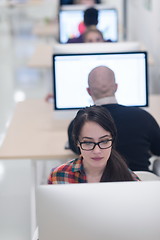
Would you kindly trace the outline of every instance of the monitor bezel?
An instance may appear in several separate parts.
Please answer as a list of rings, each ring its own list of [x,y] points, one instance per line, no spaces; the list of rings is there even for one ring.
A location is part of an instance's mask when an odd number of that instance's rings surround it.
[[[146,95],[145,100],[146,103],[142,105],[137,105],[127,106],[130,107],[148,107],[149,105],[149,98],[148,81],[148,55],[147,51],[125,51],[121,52],[116,52],[92,53],[81,53],[75,54],[77,53],[65,54],[54,54],[52,55],[53,67],[52,65],[53,87],[54,99],[53,104],[54,110],[59,110],[57,111],[66,110],[77,110],[85,108],[83,107],[75,107],[69,108],[71,107],[65,108],[61,107],[57,107],[56,88],[55,89],[56,84],[55,71],[55,58],[58,56],[84,56],[101,55],[107,55],[132,54],[143,54],[145,55],[144,59],[145,67],[145,76]]]

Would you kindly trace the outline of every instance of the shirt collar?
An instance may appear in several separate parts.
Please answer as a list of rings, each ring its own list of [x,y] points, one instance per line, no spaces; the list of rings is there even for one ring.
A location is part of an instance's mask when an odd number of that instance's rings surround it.
[[[117,101],[115,97],[116,96],[111,96],[109,97],[101,98],[94,101],[95,105],[100,105],[109,104],[113,104],[117,103]]]

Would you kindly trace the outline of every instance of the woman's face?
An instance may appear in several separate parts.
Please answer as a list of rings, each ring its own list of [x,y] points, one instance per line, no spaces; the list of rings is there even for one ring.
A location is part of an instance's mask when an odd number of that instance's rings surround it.
[[[106,149],[100,149],[98,145],[97,144],[93,150],[91,150],[87,151],[82,149],[79,143],[78,146],[79,147],[80,147],[81,154],[83,158],[83,161],[84,167],[92,169],[98,168],[96,169],[102,170],[104,169],[109,158],[111,153],[111,148],[113,147],[110,147]],[[112,138],[111,134],[100,126],[100,125],[94,122],[90,121],[84,124],[81,130],[79,138],[79,142],[85,142],[85,146],[90,144],[90,142],[96,142],[94,143],[101,142],[102,142],[102,146],[105,146],[106,142],[106,140],[108,140]],[[111,144],[112,142],[111,141],[106,144],[112,145]]]
[[[104,42],[104,41],[101,35],[100,34],[100,33],[92,31],[90,32],[88,32],[85,37],[84,41],[85,43],[90,42]]]

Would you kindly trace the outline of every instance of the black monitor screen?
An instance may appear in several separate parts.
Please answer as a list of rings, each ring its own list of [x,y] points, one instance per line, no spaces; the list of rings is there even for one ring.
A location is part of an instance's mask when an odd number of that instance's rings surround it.
[[[67,43],[68,39],[71,38],[79,37],[81,33],[81,29],[83,29],[83,19],[84,9],[61,9],[59,12],[59,39],[60,43]],[[113,42],[117,42],[118,40],[118,14],[116,9],[108,9],[104,8],[106,9],[99,9],[98,12],[98,23],[97,27],[103,34],[104,40],[110,40]]]
[[[91,70],[96,67],[101,65],[106,66],[110,68],[114,71],[117,85],[118,83],[118,88],[116,92],[116,96],[118,103],[128,106],[147,106],[148,104],[147,62],[147,52],[119,52],[117,53],[106,53],[84,54],[61,54],[53,55],[53,68],[54,102],[55,106],[53,107],[57,110],[74,109],[78,109],[87,106],[93,105],[92,99],[87,92],[86,88],[88,87],[88,75]]]

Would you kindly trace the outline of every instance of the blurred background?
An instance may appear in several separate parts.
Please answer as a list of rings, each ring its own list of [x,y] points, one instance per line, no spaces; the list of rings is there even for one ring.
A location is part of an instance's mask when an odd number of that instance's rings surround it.
[[[1,145],[14,112],[16,103],[28,99],[42,98],[44,99],[47,93],[52,91],[51,82],[52,68],[41,64],[37,65],[32,63],[33,61],[32,57],[38,49],[43,49],[44,44],[48,46],[48,50],[46,49],[39,58],[42,59],[58,40],[58,10],[60,4],[58,0],[23,0],[19,1],[5,0],[0,0],[0,143]],[[0,159],[0,239],[5,240],[29,240],[33,234],[33,230],[31,226],[32,212],[31,201],[32,181],[32,164],[30,159],[20,160],[6,160]],[[110,8],[116,8],[118,12],[118,29],[119,41],[136,41],[140,42],[142,49],[148,51],[149,55],[149,93],[154,94],[160,94],[160,59],[159,55],[160,51],[160,0],[104,0],[100,2]]]

